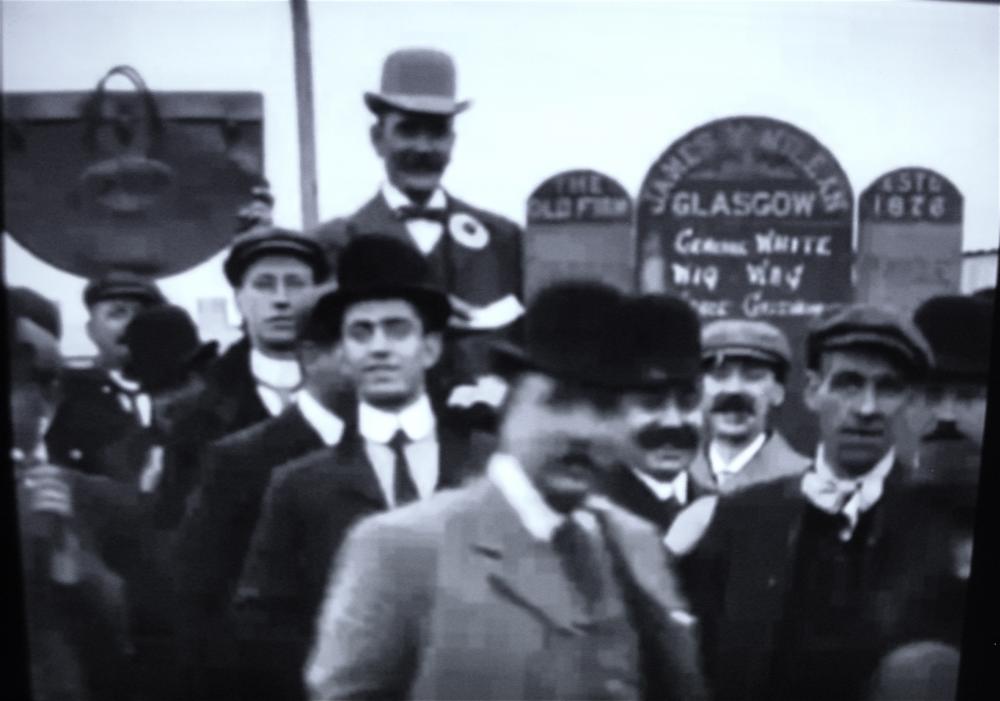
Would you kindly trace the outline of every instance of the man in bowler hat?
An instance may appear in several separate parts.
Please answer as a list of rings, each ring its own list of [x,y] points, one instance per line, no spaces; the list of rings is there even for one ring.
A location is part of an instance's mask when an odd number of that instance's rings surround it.
[[[808,332],[806,405],[819,419],[820,442],[807,472],[764,483],[721,499],[707,532],[688,563],[701,591],[708,672],[718,698],[851,700],[860,698],[881,657],[907,641],[938,638],[939,619],[928,604],[940,596],[941,575],[947,559],[931,524],[915,516],[914,498],[902,480],[907,468],[896,458],[895,444],[903,413],[917,382],[926,374],[931,358],[929,346],[913,324],[892,312],[864,305],[852,305],[815,321]]]
[[[383,66],[380,91],[364,93],[365,104],[377,119],[370,132],[372,144],[385,165],[386,179],[375,196],[351,216],[321,225],[314,233],[334,262],[350,239],[373,233],[387,233],[419,249],[444,285],[455,311],[441,372],[448,376],[446,395],[456,386],[463,405],[474,403],[477,397],[487,404],[497,401],[491,396],[486,347],[495,334],[505,332],[522,313],[522,232],[515,223],[457,199],[441,187],[441,179],[450,160],[455,138],[453,119],[469,106],[469,102],[456,100],[456,71],[450,55],[429,49],[402,49],[389,54]]]
[[[702,335],[704,406],[709,435],[705,448],[691,467],[691,477],[702,489],[728,494],[756,484],[803,472],[809,463],[808,459],[794,451],[782,435],[768,425],[771,413],[783,403],[786,389],[785,381],[791,362],[791,349],[785,334],[772,324],[758,320],[726,319],[711,322],[704,327]]]
[[[125,331],[132,319],[143,310],[166,303],[164,297],[154,282],[136,274],[123,271],[116,271],[90,281],[84,290],[83,299],[89,315],[85,330],[99,352],[91,368],[67,368],[62,374],[62,397],[46,434],[47,447],[52,458],[64,465],[92,474],[104,474],[120,479],[131,479],[136,466],[122,474],[117,465],[108,465],[100,458],[108,434],[118,437],[142,433],[151,421],[151,400],[134,379],[127,376],[124,369],[129,360],[128,348],[124,340]]]
[[[491,444],[443,422],[428,396],[426,375],[441,356],[442,334],[450,312],[450,304],[424,257],[412,247],[391,236],[370,235],[353,240],[341,255],[337,289],[319,298],[308,322],[335,348],[333,360],[339,362],[355,388],[356,401],[344,419],[348,424],[340,441],[284,465],[273,472],[236,594],[237,613],[252,643],[259,642],[266,668],[275,670],[274,679],[289,686],[279,697],[297,698],[304,694],[301,673],[331,563],[349,527],[360,517],[429,497],[434,491],[458,485],[469,473],[478,470]]]
[[[613,698],[700,698],[702,692],[688,616],[674,584],[655,528],[592,494],[606,472],[633,458],[622,397],[627,389],[640,393],[664,378],[644,375],[626,345],[621,294],[600,283],[565,281],[539,293],[526,314],[524,343],[499,345],[500,369],[512,384],[499,431],[499,448],[488,457],[486,476],[465,487],[362,522],[349,537],[329,584],[306,676],[313,698],[542,699]]]

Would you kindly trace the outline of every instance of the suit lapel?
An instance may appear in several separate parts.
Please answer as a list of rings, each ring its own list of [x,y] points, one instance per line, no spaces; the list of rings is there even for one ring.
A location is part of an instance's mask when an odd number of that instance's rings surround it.
[[[374,197],[365,204],[351,219],[356,234],[369,234],[376,233],[392,235],[412,245],[413,241],[409,234],[404,222],[391,211],[380,192],[377,192]]]
[[[387,509],[388,505],[364,446],[364,440],[353,426],[348,426],[345,431],[340,443],[333,448],[333,468],[336,472],[335,477],[338,490],[352,493],[370,502],[380,509]]]
[[[469,545],[477,556],[489,585],[499,596],[566,632],[576,631],[588,622],[588,616],[571,595],[571,584],[563,573],[556,555],[549,544],[537,541],[524,527],[516,513],[499,490],[487,480],[483,480],[470,526]]]

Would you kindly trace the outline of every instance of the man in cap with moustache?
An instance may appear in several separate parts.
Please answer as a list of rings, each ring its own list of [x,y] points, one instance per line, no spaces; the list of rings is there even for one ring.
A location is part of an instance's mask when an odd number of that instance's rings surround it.
[[[705,449],[691,467],[691,479],[704,490],[728,494],[758,483],[802,473],[810,461],[794,451],[781,434],[768,427],[769,417],[785,400],[785,381],[791,361],[791,350],[786,335],[771,323],[756,320],[727,319],[710,322],[702,330],[702,343],[704,403],[710,438]]]
[[[888,311],[865,305],[853,305],[814,321],[808,335],[806,405],[819,418],[820,440],[814,461],[803,475],[792,475],[721,498],[709,528],[688,563],[703,590],[706,661],[718,698],[859,700],[881,657],[908,640],[937,638],[941,633],[929,602],[940,595],[942,565],[946,557],[930,523],[913,517],[914,494],[902,483],[907,467],[898,461],[894,445],[911,391],[928,370],[931,354],[924,337],[908,320]]]
[[[487,345],[497,333],[505,332],[522,313],[522,232],[515,223],[457,199],[441,187],[441,179],[450,160],[455,139],[453,119],[470,105],[468,101],[456,101],[456,71],[450,55],[431,49],[399,49],[385,59],[380,92],[365,92],[365,104],[377,119],[369,134],[376,152],[385,164],[386,180],[374,197],[351,216],[322,225],[314,232],[334,265],[349,239],[378,232],[391,235],[417,248],[427,259],[438,278],[443,281],[455,312],[449,332],[446,351],[439,373],[445,398],[452,394],[463,408],[476,403],[497,404],[498,396],[490,390],[497,384],[494,378],[488,379]]]
[[[664,379],[641,372],[630,344],[622,295],[599,282],[562,282],[540,292],[526,314],[523,343],[498,345],[499,370],[512,382],[499,431],[499,449],[488,458],[486,477],[467,486],[362,522],[349,537],[330,582],[306,678],[314,698],[509,699],[648,698],[702,698],[689,615],[675,587],[656,528],[593,495],[606,471],[634,458],[627,434],[625,394],[634,390],[634,402]]]
[[[637,401],[628,403],[628,419],[631,435],[644,458],[639,462],[611,473],[604,487],[607,495],[618,504],[656,525],[665,534],[680,512],[707,490],[690,480],[688,470],[699,451],[702,425],[699,320],[696,313],[686,301],[667,295],[647,295],[628,302],[628,312],[649,369],[662,375],[665,386],[656,388]]]

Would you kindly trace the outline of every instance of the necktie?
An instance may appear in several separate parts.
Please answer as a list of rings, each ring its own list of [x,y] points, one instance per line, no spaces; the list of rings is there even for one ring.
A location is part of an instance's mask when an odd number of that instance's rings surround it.
[[[810,470],[803,478],[802,490],[807,499],[818,509],[832,515],[840,514],[847,523],[838,535],[845,542],[850,539],[861,513],[871,505],[864,498],[862,483],[845,482],[823,476]]]
[[[571,518],[567,517],[559,527],[553,532],[552,545],[560,560],[561,565],[567,577],[584,600],[589,610],[593,610],[600,598],[602,588],[598,558],[591,540],[581,526]]]
[[[447,213],[444,208],[427,208],[414,205],[403,205],[396,209],[396,215],[404,221],[417,220],[426,220],[438,222],[443,225],[446,223]]]
[[[418,499],[419,494],[411,476],[405,454],[404,448],[409,441],[405,433],[401,430],[397,430],[388,444],[394,455],[394,494],[395,506],[402,506]]]

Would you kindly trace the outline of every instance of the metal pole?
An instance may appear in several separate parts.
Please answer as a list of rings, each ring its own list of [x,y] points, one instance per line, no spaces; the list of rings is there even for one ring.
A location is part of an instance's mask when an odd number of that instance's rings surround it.
[[[295,76],[296,87],[299,146],[299,165],[303,229],[310,230],[318,224],[318,200],[312,71],[310,35],[307,0],[291,0]]]

